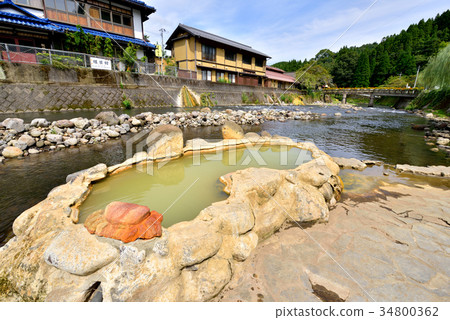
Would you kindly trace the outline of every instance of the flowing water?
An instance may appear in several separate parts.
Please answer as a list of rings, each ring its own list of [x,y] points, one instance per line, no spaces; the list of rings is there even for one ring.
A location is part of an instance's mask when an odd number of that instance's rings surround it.
[[[353,157],[360,159],[380,160],[390,164],[433,165],[450,165],[450,161],[443,152],[434,153],[430,151],[431,147],[426,145],[421,131],[415,131],[410,128],[412,123],[426,123],[425,119],[412,114],[387,108],[366,108],[362,111],[348,113],[337,107],[294,107],[302,110],[328,114],[325,118],[315,121],[266,122],[260,126],[244,127],[244,131],[267,131],[299,140],[310,140],[315,142],[318,147],[332,156]],[[12,223],[19,214],[44,199],[51,189],[65,182],[65,177],[69,174],[102,163],[109,165],[117,164],[125,160],[125,143],[132,135],[128,135],[116,140],[111,140],[104,144],[78,147],[56,152],[32,155],[23,159],[10,160],[0,166],[0,245],[10,232]],[[79,117],[93,118],[99,111],[68,111],[59,113],[28,113],[13,115],[24,118],[27,123],[38,116],[52,120]],[[184,128],[185,139],[197,138],[220,139],[221,135],[220,127]],[[183,110],[164,108],[130,110],[129,113],[136,114],[146,111],[161,113],[169,111],[179,112]],[[333,117],[335,112],[343,113],[341,118]],[[262,107],[244,107],[243,110],[256,109]],[[0,115],[1,120],[12,115]],[[121,110],[115,111],[120,114]]]
[[[90,194],[80,208],[80,223],[84,222],[87,216],[97,210],[105,208],[111,201],[120,201],[134,203],[148,206],[151,210],[155,210],[164,215],[162,226],[168,227],[177,222],[191,220],[203,209],[215,202],[227,199],[227,194],[222,191],[224,186],[218,179],[222,175],[249,167],[264,167],[276,169],[292,169],[312,159],[310,152],[296,148],[291,148],[275,146],[269,147],[263,146],[249,149],[245,148],[208,154],[192,156],[186,156],[164,163],[158,163],[146,165],[139,165],[103,180],[95,184]]]

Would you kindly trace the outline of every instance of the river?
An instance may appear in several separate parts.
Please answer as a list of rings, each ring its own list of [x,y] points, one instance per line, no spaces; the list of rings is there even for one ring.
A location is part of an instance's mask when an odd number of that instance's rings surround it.
[[[366,108],[362,111],[348,113],[338,107],[303,106],[305,107],[293,107],[301,110],[328,114],[325,118],[315,121],[266,122],[260,126],[244,127],[245,131],[259,132],[263,130],[302,141],[307,140],[313,141],[318,147],[332,156],[355,158],[362,160],[378,160],[391,164],[407,164],[423,166],[430,165],[450,165],[450,159],[442,152],[435,153],[425,144],[422,131],[415,131],[410,128],[412,123],[426,123],[425,119],[413,114],[382,107]],[[111,165],[125,161],[125,142],[133,135],[129,134],[117,140],[111,140],[101,145],[83,146],[55,152],[31,155],[23,159],[9,160],[0,167],[0,244],[11,235],[11,227],[14,220],[20,213],[43,200],[51,189],[64,183],[67,175],[100,163]],[[13,115],[1,114],[0,120],[13,116],[22,118],[28,123],[34,118],[43,117],[51,121],[79,117],[94,118],[99,110],[79,111],[27,113]],[[216,139],[221,139],[221,127],[184,128],[185,139],[191,139],[196,137]],[[169,111],[183,111],[175,108],[129,109],[125,112],[132,115],[147,111],[162,113]],[[340,112],[342,117],[334,117],[335,112]],[[262,107],[242,107],[243,110]],[[115,111],[120,114],[121,110]]]

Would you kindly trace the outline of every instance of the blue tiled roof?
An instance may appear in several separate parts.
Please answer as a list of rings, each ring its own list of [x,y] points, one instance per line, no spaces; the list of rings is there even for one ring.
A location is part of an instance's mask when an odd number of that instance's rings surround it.
[[[153,7],[148,5],[143,1],[135,0],[124,0],[127,2],[133,3],[149,9],[153,11],[155,11],[157,10]]]
[[[112,34],[96,30],[85,28],[83,28],[84,32],[96,36],[113,39],[118,41],[129,42],[142,46],[153,48],[157,48],[152,44],[141,39],[140,39]],[[54,25],[59,27],[60,28],[60,32],[65,32],[63,31],[67,30],[75,32],[78,30],[76,26],[59,23],[53,22]]]
[[[0,11],[0,22],[4,22],[8,23],[17,24],[30,27],[48,30],[53,31],[57,31],[60,29],[52,24],[48,19],[44,19],[36,18],[5,12]]]

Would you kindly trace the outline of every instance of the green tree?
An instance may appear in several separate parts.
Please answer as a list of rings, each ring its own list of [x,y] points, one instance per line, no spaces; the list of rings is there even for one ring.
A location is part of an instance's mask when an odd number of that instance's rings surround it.
[[[309,89],[315,89],[319,86],[327,85],[332,82],[332,77],[328,71],[322,66],[311,61],[311,62],[300,69],[296,73],[296,78],[298,83],[302,86]]]
[[[370,67],[368,54],[365,50],[364,52],[362,52],[358,60],[358,61],[353,81],[353,86],[356,87],[368,87],[370,84]]]
[[[423,71],[419,74],[419,83],[424,86],[431,89],[437,87],[442,89],[450,87],[450,45],[447,45],[447,47],[441,50],[436,56],[431,58],[428,64]]]
[[[316,54],[315,59],[319,65],[323,66],[330,73],[333,68],[336,54],[328,49],[322,49]]]
[[[103,54],[104,56],[109,57],[113,57],[114,53],[114,52],[112,44],[111,39],[107,38],[105,38],[103,44],[103,49],[102,47]]]
[[[331,73],[333,77],[333,82],[339,87],[350,87],[353,82],[353,76],[355,72],[357,64],[358,57],[358,53],[355,48],[344,47],[337,53],[335,61],[334,66]]]
[[[127,67],[127,71],[133,71],[134,66],[137,59],[137,49],[135,45],[130,42],[129,42],[127,47],[125,49],[122,57],[121,60],[126,66]]]
[[[396,69],[397,73],[407,75],[411,75],[416,73],[416,64],[414,56],[412,55],[410,50],[403,50],[399,55],[398,60],[397,58]]]
[[[378,86],[384,83],[391,73],[391,65],[389,56],[386,51],[381,54],[381,56],[379,61],[376,65],[372,77],[372,83],[374,86]]]

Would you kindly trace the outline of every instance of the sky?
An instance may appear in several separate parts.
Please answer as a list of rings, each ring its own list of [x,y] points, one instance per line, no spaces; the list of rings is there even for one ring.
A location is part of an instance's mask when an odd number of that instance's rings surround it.
[[[354,0],[350,1],[336,0],[246,0],[198,0],[194,1],[176,0],[143,0],[148,4],[156,8],[156,13],[152,14],[144,24],[144,32],[149,36],[152,43],[161,43],[161,35],[159,31],[162,27],[167,31],[164,35],[164,42],[170,36],[179,23],[194,27],[250,46],[272,57],[268,64],[295,59],[313,58],[322,49],[327,48],[335,52],[344,46],[359,46],[367,43],[380,42],[384,36],[396,34],[413,23],[417,23],[422,19],[432,18],[450,8],[447,0]]]

